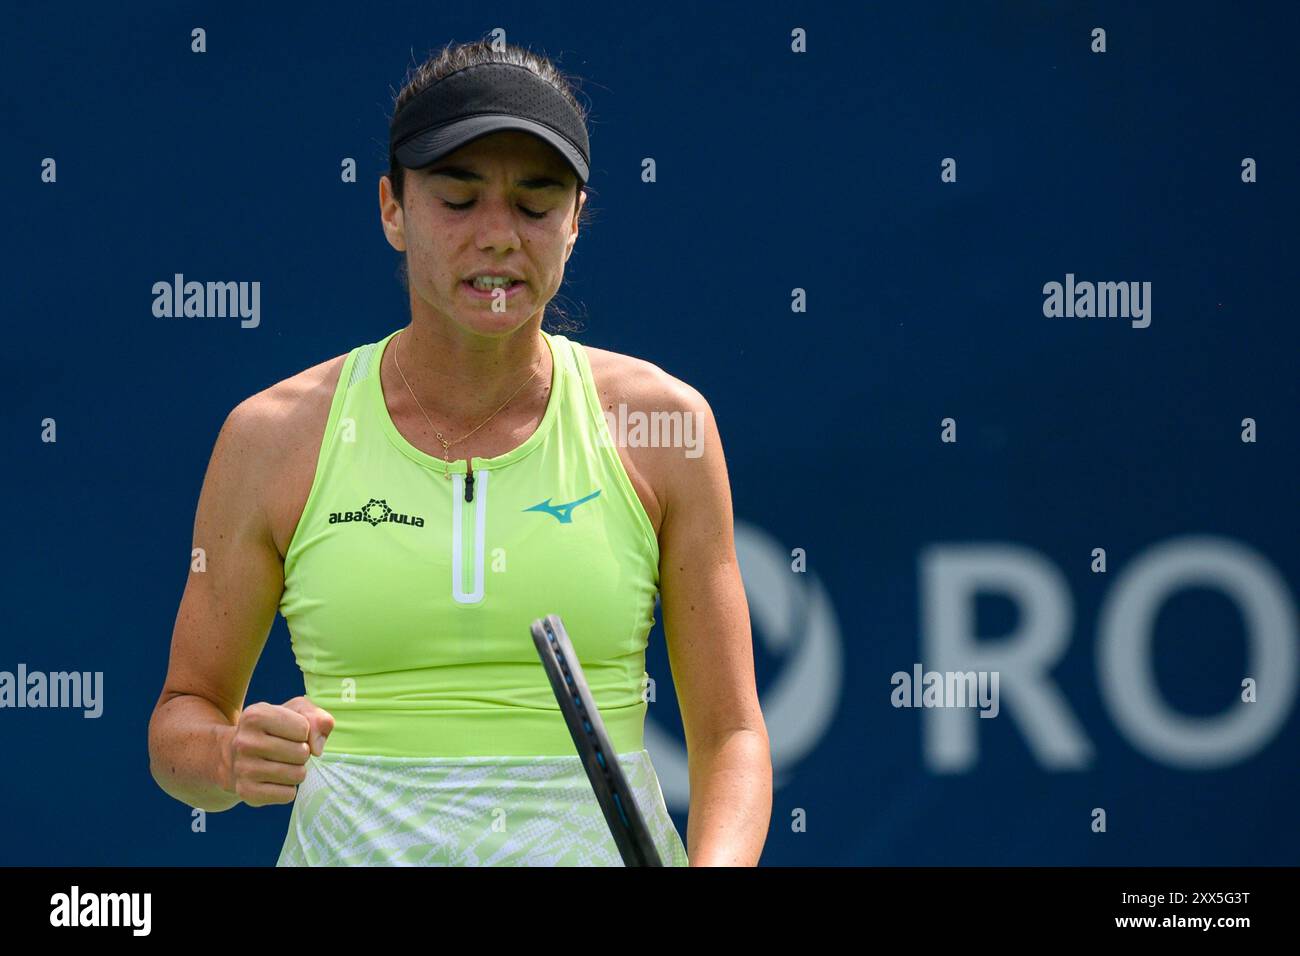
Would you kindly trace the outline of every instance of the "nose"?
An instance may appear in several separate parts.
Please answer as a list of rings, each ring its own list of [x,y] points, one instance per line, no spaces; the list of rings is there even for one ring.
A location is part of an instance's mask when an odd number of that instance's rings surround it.
[[[475,206],[475,226],[477,233],[477,242],[480,249],[493,249],[503,251],[508,251],[520,248],[520,240],[516,227],[510,200],[501,195],[482,195]]]

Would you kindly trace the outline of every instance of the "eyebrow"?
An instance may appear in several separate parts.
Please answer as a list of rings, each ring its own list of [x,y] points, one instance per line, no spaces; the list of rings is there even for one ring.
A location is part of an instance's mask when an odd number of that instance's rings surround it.
[[[463,182],[485,182],[484,177],[467,168],[451,165],[442,165],[434,168],[427,174],[431,177],[436,176],[443,176]],[[559,189],[569,189],[569,184],[548,176],[541,176],[517,180],[515,185],[519,188],[532,190]]]

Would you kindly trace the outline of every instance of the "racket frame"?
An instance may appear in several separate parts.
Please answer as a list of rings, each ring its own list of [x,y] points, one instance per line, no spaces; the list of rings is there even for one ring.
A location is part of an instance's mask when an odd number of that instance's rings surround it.
[[[559,615],[549,614],[532,622],[530,632],[577,751],[625,866],[659,866],[663,865],[591,694],[577,655]]]

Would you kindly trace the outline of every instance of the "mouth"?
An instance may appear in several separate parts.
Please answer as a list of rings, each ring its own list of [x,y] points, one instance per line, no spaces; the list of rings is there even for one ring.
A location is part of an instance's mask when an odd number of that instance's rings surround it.
[[[476,298],[490,300],[495,299],[499,291],[508,299],[520,293],[527,285],[526,281],[506,276],[499,276],[487,277],[480,276],[460,281],[460,285],[467,293]]]

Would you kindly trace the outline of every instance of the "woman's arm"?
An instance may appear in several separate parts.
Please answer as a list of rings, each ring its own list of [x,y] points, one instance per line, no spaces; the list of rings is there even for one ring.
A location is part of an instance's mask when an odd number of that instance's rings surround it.
[[[690,458],[682,448],[666,450],[673,460],[660,453],[657,474],[661,476],[663,517],[659,535],[661,604],[671,668],[682,715],[688,751],[690,789],[687,846],[690,866],[756,865],[767,837],[772,807],[772,774],[769,741],[756,690],[749,612],[735,551],[731,493],[720,437],[711,409],[699,392],[673,378],[670,385],[646,403],[656,410],[680,411],[690,415],[703,444],[703,454]]]
[[[264,448],[265,416],[255,395],[231,412],[217,438],[200,494],[194,528],[193,549],[202,549],[200,568],[192,561],[173,632],[167,677],[149,724],[148,739],[151,774],[165,792],[188,805],[217,812],[242,802],[233,790],[232,743],[253,669],[262,651],[277,609],[283,584],[282,564],[265,519],[260,493],[268,463]]]

